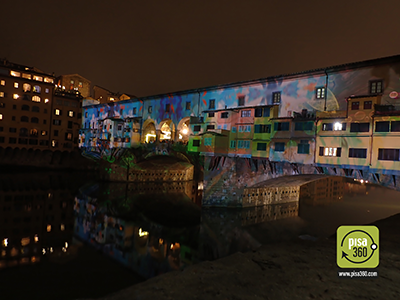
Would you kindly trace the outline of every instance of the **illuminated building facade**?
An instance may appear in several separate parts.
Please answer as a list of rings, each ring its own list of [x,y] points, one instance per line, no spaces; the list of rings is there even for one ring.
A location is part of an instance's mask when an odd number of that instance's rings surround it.
[[[79,91],[79,92],[82,96],[83,97],[87,98],[87,97],[91,96],[91,81],[78,74],[71,74],[67,75],[64,75],[57,77],[56,81],[57,85],[60,90],[71,91]]]
[[[81,97],[78,91],[66,91],[55,87],[55,77],[33,68],[11,63],[3,60],[0,64],[0,148],[12,148],[42,150],[56,150],[71,151],[77,144],[78,133],[81,122]]]

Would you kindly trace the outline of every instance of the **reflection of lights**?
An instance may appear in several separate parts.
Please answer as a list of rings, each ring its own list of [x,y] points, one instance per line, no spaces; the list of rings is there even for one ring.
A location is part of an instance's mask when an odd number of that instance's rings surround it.
[[[139,231],[139,233],[138,233],[140,237],[147,236],[149,233],[146,231],[142,231],[142,228],[140,228]]]
[[[69,243],[65,242],[65,248],[68,248],[68,244]]]
[[[4,247],[7,247],[8,245],[8,238],[6,238],[2,241],[4,242],[2,243]]]
[[[39,239],[37,233],[34,237],[34,239],[35,243],[39,241]]]

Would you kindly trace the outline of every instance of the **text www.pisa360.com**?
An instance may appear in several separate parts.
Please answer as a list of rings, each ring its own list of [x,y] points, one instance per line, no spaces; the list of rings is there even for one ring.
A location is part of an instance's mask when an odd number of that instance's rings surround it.
[[[345,271],[338,271],[338,275],[339,277],[350,278],[359,278],[363,277],[372,278],[377,278],[378,276],[378,272],[376,271],[357,270],[351,270],[347,271],[347,270]]]

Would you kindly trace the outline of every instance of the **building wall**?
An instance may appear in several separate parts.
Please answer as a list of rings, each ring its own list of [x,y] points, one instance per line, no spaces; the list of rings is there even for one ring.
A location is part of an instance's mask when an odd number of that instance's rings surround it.
[[[82,96],[86,98],[91,96],[91,81],[85,78],[78,74],[72,74],[68,75],[63,75],[59,77],[58,77],[56,82],[59,88],[68,91],[79,91]]]

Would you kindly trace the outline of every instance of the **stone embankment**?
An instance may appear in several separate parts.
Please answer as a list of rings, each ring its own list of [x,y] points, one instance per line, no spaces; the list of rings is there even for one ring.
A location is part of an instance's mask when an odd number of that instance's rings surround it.
[[[359,278],[347,279],[339,278],[337,274],[338,270],[336,263],[336,237],[315,241],[299,240],[274,244],[263,246],[256,251],[245,253],[238,253],[222,259],[210,262],[206,262],[191,266],[183,271],[172,272],[135,285],[114,294],[100,298],[101,300],[156,299],[170,299],[179,300],[198,299],[204,300],[219,299],[223,300],[228,299],[237,300],[250,299],[254,300],[261,299],[375,299],[400,299],[400,233],[398,229],[400,224],[400,214],[375,222],[380,231],[380,253],[379,278],[373,279]]]

